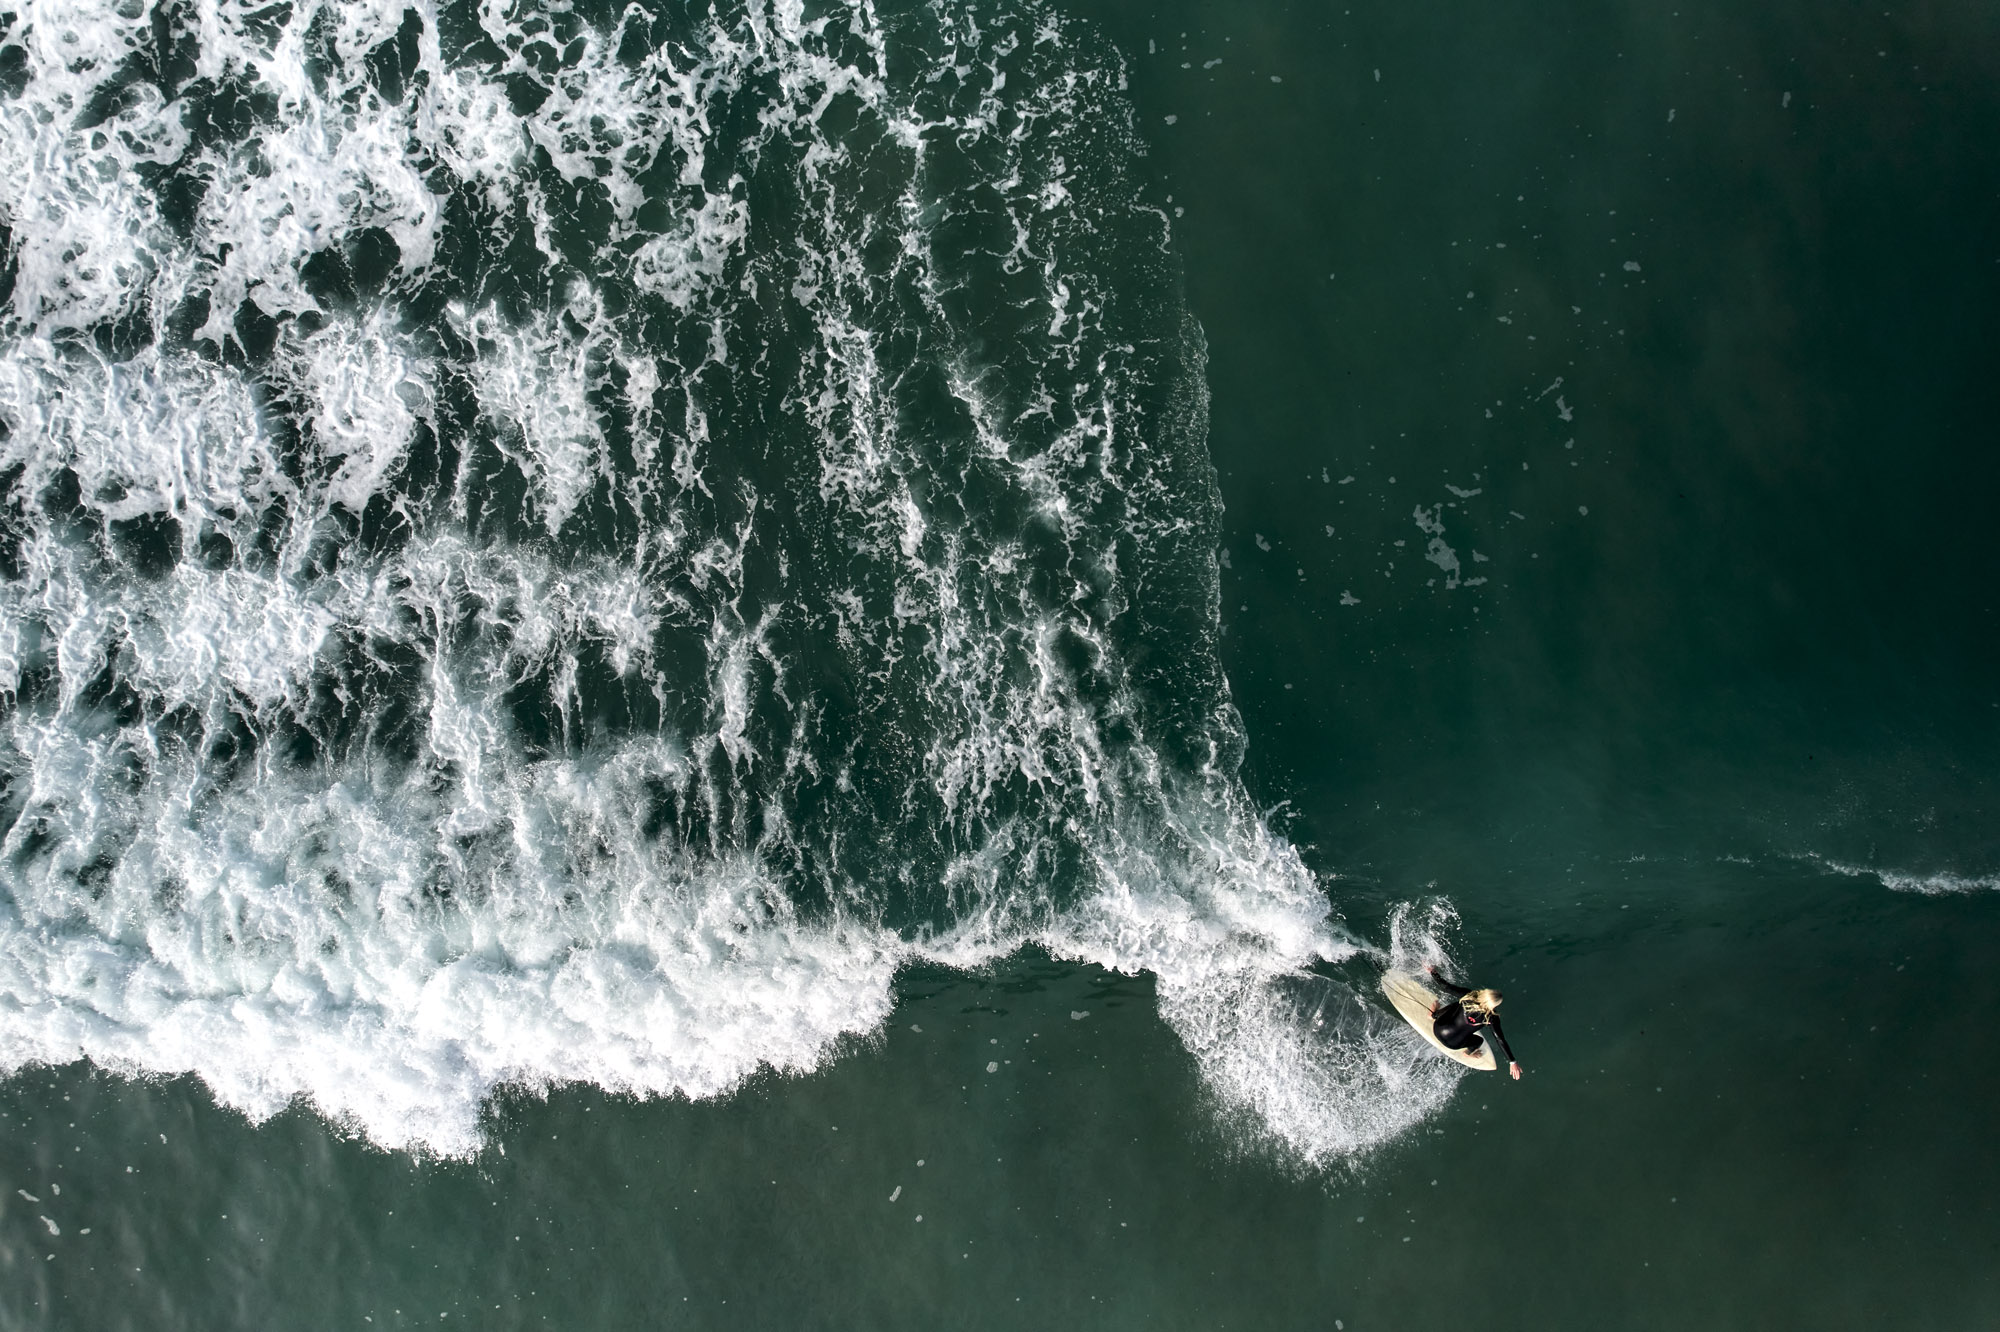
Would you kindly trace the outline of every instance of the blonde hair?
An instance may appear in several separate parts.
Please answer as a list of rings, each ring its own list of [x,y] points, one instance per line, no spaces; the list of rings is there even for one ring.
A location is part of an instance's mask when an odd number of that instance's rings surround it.
[[[1501,992],[1490,988],[1471,990],[1461,997],[1460,1002],[1463,1009],[1469,1017],[1475,1017],[1480,1015],[1491,1016],[1494,1009],[1499,1006],[1503,998]]]

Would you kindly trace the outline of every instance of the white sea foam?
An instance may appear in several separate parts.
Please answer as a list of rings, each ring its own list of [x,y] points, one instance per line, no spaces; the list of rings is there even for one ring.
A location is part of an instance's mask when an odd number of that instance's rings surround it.
[[[597,477],[603,474],[604,439],[598,411],[588,396],[602,376],[605,334],[594,296],[580,284],[572,291],[567,310],[552,318],[539,316],[523,327],[510,326],[491,308],[471,313],[453,309],[453,324],[479,348],[473,370],[480,406],[499,426],[499,448],[534,484],[543,521],[551,533],[558,532]]]
[[[438,222],[438,203],[408,154],[409,115],[400,108],[377,105],[361,115],[308,98],[299,102],[299,118],[260,138],[255,160],[222,172],[206,196],[197,226],[209,236],[228,238],[220,264],[207,278],[210,315],[199,334],[220,344],[236,337],[232,319],[246,297],[266,315],[301,314],[320,308],[299,279],[303,262],[344,234],[370,227],[383,228],[397,244],[402,268],[415,272],[430,263]]]
[[[409,349],[380,310],[361,323],[337,322],[321,334],[301,340],[292,375],[316,405],[311,417],[315,439],[324,458],[338,461],[337,469],[325,480],[324,499],[360,515],[375,494],[392,492],[392,484],[420,419],[431,416],[433,372],[428,360]]]
[[[727,261],[741,250],[747,236],[750,212],[744,200],[726,195],[710,195],[672,230],[647,241],[633,256],[633,280],[638,287],[662,296],[678,310],[689,310],[705,289],[721,280]],[[731,189],[741,188],[739,177],[730,182]]]
[[[185,12],[197,78],[256,89],[262,109],[237,138],[194,142],[187,97],[117,73],[154,34],[149,10],[31,0],[13,36],[28,53],[27,91],[0,102],[0,202],[19,276],[0,328],[0,468],[17,521],[0,598],[0,1071],[83,1058],[136,1075],[191,1073],[254,1120],[301,1099],[381,1146],[469,1156],[493,1091],[579,1081],[645,1096],[720,1096],[763,1068],[806,1071],[885,1022],[902,965],[986,966],[1027,944],[1125,972],[1147,971],[1226,1116],[1311,1167],[1381,1143],[1438,1106],[1456,1073],[1318,970],[1361,953],[1294,849],[1264,826],[1233,773],[1237,726],[1214,655],[1213,474],[1183,460],[1206,429],[1198,328],[1128,329],[1109,280],[1069,255],[1132,211],[1136,252],[1161,263],[1155,213],[1121,172],[1137,148],[1114,81],[1049,14],[934,10],[915,16],[898,60],[935,60],[935,73],[893,78],[889,21],[865,4],[808,20],[798,5],[758,3],[629,42],[639,10],[566,44],[557,69],[529,51],[543,20],[501,0],[477,10],[496,63],[448,60],[432,8],[417,6],[416,69],[388,88],[366,72],[406,23],[401,1],[258,11],[221,0]],[[1124,647],[1161,567],[1192,604],[1169,687],[1135,673]],[[397,247],[383,290],[327,295],[308,267],[379,228]],[[989,155],[973,185],[930,194],[929,158],[972,146]],[[947,249],[939,228],[957,213],[982,216],[999,245]],[[447,240],[476,249],[495,290],[444,273]],[[1006,292],[1014,336],[962,302],[981,283]],[[1180,339],[1162,412],[1144,358]],[[139,167],[199,182],[176,214]],[[261,362],[237,331],[249,308],[276,322]],[[790,214],[747,182],[787,162]],[[408,293],[448,294],[441,328],[416,324]],[[913,427],[908,385],[920,380],[946,404]],[[843,739],[827,681],[850,693],[859,733]],[[517,114],[507,79],[535,79],[541,103]],[[1069,896],[1046,886],[1058,862],[1076,866]],[[526,262],[546,300],[506,285]],[[1395,948],[1438,932],[1399,920]]]
[[[866,925],[799,922],[778,887],[753,864],[713,865],[692,876],[629,845],[609,848],[595,868],[617,890],[565,909],[562,903],[574,847],[564,835],[613,834],[639,780],[671,771],[672,754],[622,755],[595,773],[547,767],[518,775],[494,816],[498,845],[475,847],[490,895],[478,910],[456,911],[428,900],[413,871],[435,857],[436,829],[449,817],[418,790],[308,789],[210,808],[211,831],[178,827],[174,809],[147,810],[150,825],[95,903],[55,892],[18,905],[0,968],[13,1009],[0,1033],[0,1056],[9,1066],[77,1057],[136,1073],[197,1072],[223,1102],[261,1119],[300,1096],[383,1145],[466,1155],[480,1146],[479,1107],[496,1085],[584,1081],[635,1094],[708,1096],[727,1091],[760,1066],[799,1071],[818,1064],[842,1036],[873,1029],[890,1012],[889,981],[903,949]],[[268,886],[298,872],[301,844],[316,844],[346,875],[325,874],[311,893],[273,893]],[[185,895],[175,920],[158,920],[142,870],[178,876]],[[124,931],[140,932],[143,949],[107,943]],[[98,929],[60,928],[72,913],[83,913]]]

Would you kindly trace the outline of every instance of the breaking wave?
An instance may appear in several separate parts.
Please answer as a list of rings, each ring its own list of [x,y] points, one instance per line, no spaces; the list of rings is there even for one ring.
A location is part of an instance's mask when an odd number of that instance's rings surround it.
[[[977,968],[1034,941],[1062,956],[1157,975],[1161,1007],[1226,1110],[1309,1165],[1378,1144],[1440,1104],[1452,1077],[1371,1007],[1307,969],[1362,952],[1295,851],[1260,822],[1236,774],[1244,742],[1217,656],[1217,516],[1199,331],[1182,303],[1167,214],[1151,202],[1117,51],[1034,4],[594,4],[27,0],[0,35],[0,1070],[83,1058],[139,1076],[190,1072],[255,1120],[300,1099],[384,1147],[469,1156],[492,1091],[579,1081],[641,1095],[719,1096],[761,1068],[806,1071],[887,1018],[896,969],[916,959]]]

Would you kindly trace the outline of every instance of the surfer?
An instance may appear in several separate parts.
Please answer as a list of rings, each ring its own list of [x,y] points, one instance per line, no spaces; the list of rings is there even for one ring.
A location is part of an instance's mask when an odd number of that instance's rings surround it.
[[[1425,967],[1433,982],[1451,996],[1450,1001],[1432,1006],[1433,1030],[1439,1042],[1450,1049],[1463,1050],[1476,1055],[1483,1046],[1479,1028],[1486,1028],[1508,1060],[1510,1075],[1518,1081],[1523,1071],[1513,1056],[1502,1031],[1495,1011],[1502,1001],[1501,992],[1491,989],[1470,989],[1458,986],[1440,976],[1435,965]]]

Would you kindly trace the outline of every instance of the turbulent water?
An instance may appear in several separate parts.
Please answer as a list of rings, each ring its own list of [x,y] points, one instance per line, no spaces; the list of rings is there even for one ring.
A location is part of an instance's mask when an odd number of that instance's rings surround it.
[[[1161,1006],[1229,1118],[1300,1160],[1320,1163],[1386,1139],[1437,1107],[1452,1079],[1317,965],[1368,947],[1340,923],[1331,894],[1257,815],[1237,772],[1246,745],[1218,659],[1217,483],[1207,453],[1203,337],[1181,298],[1170,211],[1149,179],[1116,50],[1033,3],[665,6],[135,3],[24,4],[1,21],[0,216],[9,266],[0,282],[0,700],[0,1072],[81,1058],[130,1075],[190,1072],[255,1121],[299,1100],[382,1146],[468,1156],[494,1090],[582,1082],[644,1095],[717,1096],[760,1069],[809,1070],[882,1026],[897,969],[919,959],[976,969],[1025,945],[1157,977]],[[1437,923],[1405,918],[1394,946],[1435,956]]]

